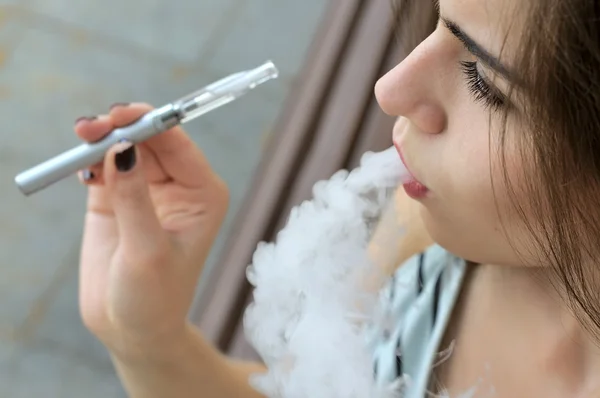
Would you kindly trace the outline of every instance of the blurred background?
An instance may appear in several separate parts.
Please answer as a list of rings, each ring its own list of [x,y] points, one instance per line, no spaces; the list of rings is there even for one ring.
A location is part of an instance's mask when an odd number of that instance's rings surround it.
[[[79,143],[71,130],[77,117],[104,113],[113,102],[145,101],[155,105],[162,105],[231,73],[254,67],[271,58],[281,70],[281,78],[265,85],[239,100],[188,125],[187,130],[203,149],[216,170],[230,185],[232,200],[229,216],[208,265],[209,270],[224,242],[285,98],[291,91],[327,2],[323,0],[114,0],[92,1],[56,0],[0,0],[0,118],[3,124],[0,136],[0,259],[0,397],[62,397],[125,397],[105,350],[82,326],[77,306],[77,271],[85,191],[73,177],[29,198],[22,197],[13,182],[14,175]]]

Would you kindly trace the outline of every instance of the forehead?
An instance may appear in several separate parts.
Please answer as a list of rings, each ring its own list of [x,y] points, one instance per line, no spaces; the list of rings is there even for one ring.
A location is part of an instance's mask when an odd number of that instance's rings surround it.
[[[507,53],[518,43],[518,39],[524,23],[524,3],[530,0],[439,0],[441,16],[454,22],[460,26],[462,30],[492,54],[498,56],[502,51],[504,59]]]

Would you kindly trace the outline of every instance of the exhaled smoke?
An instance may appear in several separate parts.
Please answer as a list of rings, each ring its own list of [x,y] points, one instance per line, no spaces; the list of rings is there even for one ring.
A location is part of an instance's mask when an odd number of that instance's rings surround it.
[[[396,187],[409,177],[394,148],[382,152],[364,154],[360,167],[349,173],[345,171],[338,172],[330,180],[317,183],[313,189],[314,198],[293,209],[286,227],[279,233],[275,243],[259,245],[247,274],[249,281],[254,287],[254,301],[246,311],[244,322],[246,335],[268,367],[268,374],[253,377],[254,386],[270,398],[370,398],[394,395],[378,388],[374,383],[372,349],[368,341],[368,325],[375,321],[375,307],[378,298],[377,289],[366,289],[366,278],[378,277],[381,271],[369,256],[368,246],[374,226]]]

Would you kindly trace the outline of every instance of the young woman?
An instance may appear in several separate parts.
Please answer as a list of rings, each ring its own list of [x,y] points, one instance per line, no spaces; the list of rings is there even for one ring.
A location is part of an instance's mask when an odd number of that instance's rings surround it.
[[[600,244],[600,210],[595,205],[600,197],[600,2],[593,0],[439,0],[439,26],[407,58],[378,82],[375,93],[384,112],[399,117],[392,136],[401,157],[416,179],[399,193],[400,212],[411,217],[409,232],[401,243],[396,278],[412,278],[414,289],[391,299],[400,308],[404,302],[419,301],[429,304],[405,316],[404,328],[395,328],[374,353],[376,379],[384,382],[406,373],[413,381],[406,397],[424,397],[429,391],[457,396],[477,385],[476,395],[502,397],[600,397]],[[248,374],[263,371],[262,365],[236,363],[221,356],[185,321],[199,274],[226,210],[227,189],[183,131],[179,127],[135,147],[125,142],[115,146],[102,163],[81,174],[90,189],[81,262],[81,309],[85,325],[108,347],[127,390],[132,397],[259,397],[248,384]],[[125,125],[152,108],[142,104],[119,104],[106,115],[78,121],[74,129],[82,139],[93,142],[117,126]],[[451,345],[451,355],[439,365],[435,355]],[[412,5],[405,1],[401,10]]]

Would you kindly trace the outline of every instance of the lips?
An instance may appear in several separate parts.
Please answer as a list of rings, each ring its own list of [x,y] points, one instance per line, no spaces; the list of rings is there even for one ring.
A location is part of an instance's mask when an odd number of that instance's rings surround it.
[[[414,182],[424,186],[414,175],[406,161],[403,154],[400,144],[394,142],[394,145],[398,152],[402,162],[406,168],[412,179],[411,183]]]
[[[405,161],[400,145],[394,142],[394,146],[395,146],[400,156],[402,162],[406,168],[411,177],[411,181],[404,183],[403,187],[408,196],[414,199],[421,199],[426,197],[430,190],[416,178]]]

